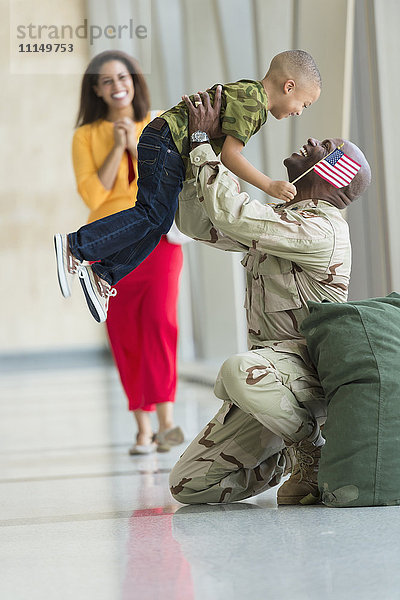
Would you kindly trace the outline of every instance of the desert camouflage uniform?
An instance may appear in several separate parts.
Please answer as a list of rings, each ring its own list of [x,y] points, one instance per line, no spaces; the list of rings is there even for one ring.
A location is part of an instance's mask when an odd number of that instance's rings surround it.
[[[185,190],[180,201],[177,222],[183,232],[218,248],[246,253],[242,262],[247,274],[246,302],[249,352],[233,356],[223,364],[215,385],[215,395],[224,401],[222,408],[187,449],[171,473],[170,482],[173,497],[184,503],[228,502],[247,498],[278,484],[285,468],[284,440],[294,442],[300,441],[311,434],[316,421],[322,424],[326,417],[326,404],[318,378],[309,357],[299,326],[308,313],[307,300],[341,302],[346,300],[350,272],[351,250],[347,224],[338,208],[317,199],[301,201],[290,206],[265,204],[250,200],[247,194],[239,192],[238,184],[216,157],[209,145],[201,145],[191,152],[191,158],[196,179],[185,183]]]
[[[246,144],[252,135],[254,135],[267,120],[267,111],[268,99],[261,81],[241,80],[237,82],[224,84],[222,89],[220,118],[223,137],[211,141],[215,154],[220,154],[226,135],[230,135]],[[168,123],[174,142],[186,166],[186,175],[188,179],[192,178],[193,174],[189,157],[188,113],[186,105],[183,101],[161,115]],[[209,91],[211,102],[213,102],[217,83]]]

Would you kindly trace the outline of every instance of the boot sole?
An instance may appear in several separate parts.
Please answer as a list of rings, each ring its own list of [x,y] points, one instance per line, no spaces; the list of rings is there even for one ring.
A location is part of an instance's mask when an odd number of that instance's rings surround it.
[[[277,501],[278,505],[311,505],[320,502],[321,497],[318,495],[317,497],[310,493],[305,496],[295,496],[283,498],[278,498]]]

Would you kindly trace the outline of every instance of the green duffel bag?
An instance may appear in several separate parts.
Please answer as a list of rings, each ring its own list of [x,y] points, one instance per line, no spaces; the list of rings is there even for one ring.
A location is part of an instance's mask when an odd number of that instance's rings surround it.
[[[324,391],[329,403],[327,420],[324,429],[325,445],[322,450],[318,480],[323,503],[331,507],[390,505],[400,505],[400,294],[393,293],[386,297],[343,303],[309,302],[310,315],[303,321],[301,329],[307,341],[309,352],[318,372]]]

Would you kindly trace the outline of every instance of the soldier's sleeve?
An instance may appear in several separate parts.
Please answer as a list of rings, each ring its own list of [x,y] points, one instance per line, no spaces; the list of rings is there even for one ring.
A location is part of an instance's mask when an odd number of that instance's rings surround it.
[[[195,180],[191,179],[184,182],[183,188],[179,196],[178,209],[175,216],[175,221],[180,231],[190,237],[222,250],[243,252],[248,250],[248,248],[234,240],[216,228],[205,211],[202,196],[198,197],[198,188]]]
[[[193,170],[198,188],[197,194],[202,197],[205,212],[215,228],[245,246],[252,247],[281,258],[287,259],[309,268],[324,269],[329,262],[334,247],[335,233],[333,227],[328,218],[315,212],[285,210],[277,211],[271,206],[249,198],[247,193],[239,191],[237,183],[226,168],[216,157],[211,147],[207,144],[196,147],[190,154]]]

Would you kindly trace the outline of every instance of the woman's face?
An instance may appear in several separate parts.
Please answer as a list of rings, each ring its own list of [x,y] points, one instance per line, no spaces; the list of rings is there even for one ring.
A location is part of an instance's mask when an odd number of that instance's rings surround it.
[[[134,97],[134,84],[130,73],[124,63],[117,60],[111,60],[103,64],[100,70],[97,83],[93,88],[97,96],[101,97],[110,109],[120,109],[131,105]]]

